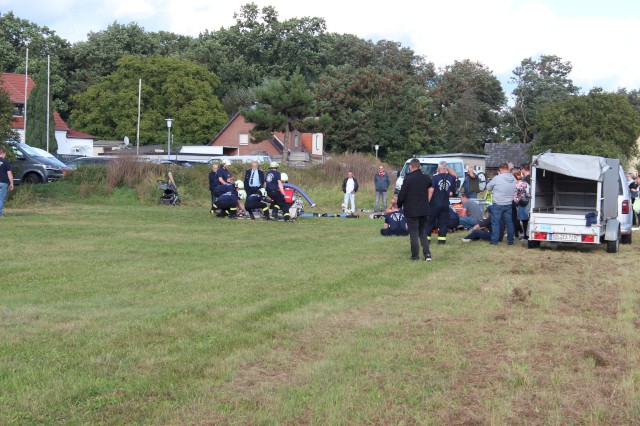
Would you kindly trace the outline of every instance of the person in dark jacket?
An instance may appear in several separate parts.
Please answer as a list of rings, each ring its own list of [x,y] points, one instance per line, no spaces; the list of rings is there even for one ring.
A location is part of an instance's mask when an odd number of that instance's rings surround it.
[[[429,198],[428,193],[432,185],[431,177],[422,172],[420,166],[420,161],[414,157],[409,164],[409,169],[410,173],[405,177],[398,196],[398,207],[403,209],[407,222],[410,237],[411,255],[411,260],[419,260],[419,249],[421,244],[425,261],[431,261],[431,254],[429,248],[429,242],[427,238],[426,229],[429,207]]]
[[[259,189],[263,187],[264,183],[264,172],[258,168],[258,162],[252,162],[250,169],[246,170],[244,180],[244,186],[247,193],[249,195],[255,194],[259,192]]]
[[[214,163],[212,166],[212,170],[209,174],[208,179],[209,177],[209,189],[211,193],[211,205],[212,203],[211,213],[215,212],[214,211],[213,206],[215,204],[217,197],[216,192],[216,188],[219,184],[219,181],[217,177],[218,164]]]
[[[429,189],[430,215],[426,230],[427,236],[430,240],[433,229],[438,228],[438,236],[437,238],[438,244],[445,244],[449,220],[450,196],[455,189],[455,184],[457,176],[453,170],[449,167],[445,161],[441,161],[438,165],[437,173],[432,178],[432,187]]]
[[[385,221],[383,229],[379,230],[382,236],[404,236],[408,235],[406,218],[402,210],[397,205],[397,197],[394,196],[392,200],[392,204],[388,211],[385,212]]]
[[[252,194],[247,197],[245,204],[245,208],[249,215],[251,219],[255,219],[254,210],[259,210],[263,216],[265,220],[270,220],[269,211],[269,207],[271,200],[268,199],[266,190],[264,188],[260,188],[257,193]]]
[[[353,176],[353,172],[349,170],[347,177],[343,180],[342,188],[344,195],[343,209],[344,209],[346,213],[355,213],[356,208],[355,203],[355,195],[359,187],[357,179]],[[349,210],[349,202],[352,208]]]
[[[265,188],[267,192],[267,196],[273,200],[274,210],[274,218],[276,218],[275,213],[276,210],[282,210],[285,222],[290,220],[290,203],[286,203],[285,194],[281,174],[277,169],[281,166],[276,162],[270,162],[270,170],[266,173],[265,180]]]
[[[378,173],[374,174],[375,197],[375,201],[374,212],[382,212],[386,210],[387,204],[387,191],[390,184],[390,178],[388,173],[384,170],[384,166],[380,165]]]

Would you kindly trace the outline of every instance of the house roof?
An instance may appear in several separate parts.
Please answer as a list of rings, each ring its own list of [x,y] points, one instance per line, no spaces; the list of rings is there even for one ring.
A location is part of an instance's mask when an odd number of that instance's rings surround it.
[[[10,99],[13,104],[24,104],[24,100],[25,92],[24,88],[25,84],[25,74],[3,73],[0,78],[0,85],[4,90],[8,92]],[[64,131],[69,131],[70,129],[64,121],[56,111],[54,111],[53,116],[54,116],[55,130]],[[15,129],[24,129],[24,118],[21,116],[14,116],[12,122],[12,127]],[[27,78],[27,92],[29,96],[35,84],[29,75]]]
[[[11,102],[23,104],[25,97],[24,89],[25,87],[25,74],[3,73],[0,78],[0,82],[4,90],[8,92]],[[27,79],[27,90],[29,95],[35,84],[29,76]]]
[[[91,139],[96,139],[96,137],[90,134],[89,134],[74,130],[69,130],[67,133],[67,138]]]
[[[514,143],[486,143],[484,148],[489,157],[486,160],[486,168],[497,168],[502,163],[508,163],[510,162],[517,166],[527,163],[531,161],[531,157],[528,153],[528,149],[532,146],[530,144]]]

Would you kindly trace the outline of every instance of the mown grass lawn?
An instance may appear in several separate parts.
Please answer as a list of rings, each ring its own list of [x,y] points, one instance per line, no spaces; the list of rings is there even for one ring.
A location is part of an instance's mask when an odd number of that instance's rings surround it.
[[[7,210],[0,223],[0,424],[99,424],[640,424],[640,287],[636,278],[640,243],[622,247],[618,255],[607,254],[604,250],[538,249],[459,242],[455,233],[445,247],[433,247],[434,262],[409,262],[408,239],[379,237],[381,221],[362,219],[303,218],[294,223],[220,219],[209,216],[206,208],[150,206],[106,199],[102,202],[65,202]]]

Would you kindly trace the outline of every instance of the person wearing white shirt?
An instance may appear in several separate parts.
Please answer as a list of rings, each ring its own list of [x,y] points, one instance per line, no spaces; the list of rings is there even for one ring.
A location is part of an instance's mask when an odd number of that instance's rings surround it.
[[[353,172],[349,171],[347,176],[344,180],[342,185],[342,189],[344,193],[344,198],[343,207],[346,213],[353,213],[356,211],[355,202],[355,195],[358,190],[359,185],[357,179],[353,176]],[[349,210],[349,204],[351,208]]]

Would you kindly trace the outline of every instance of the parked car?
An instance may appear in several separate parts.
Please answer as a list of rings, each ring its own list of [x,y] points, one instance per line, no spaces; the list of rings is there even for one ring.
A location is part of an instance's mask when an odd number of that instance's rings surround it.
[[[52,162],[60,167],[63,172],[63,174],[67,172],[69,168],[67,165],[52,154],[45,150],[36,147],[32,147],[30,148],[36,152],[36,153]]]
[[[463,184],[465,173],[465,168],[463,160],[456,159],[426,156],[418,156],[417,158],[420,162],[422,172],[431,176],[437,173],[438,165],[441,161],[446,161],[448,166],[455,171],[458,176],[456,180],[456,187],[454,191],[454,198],[458,196]],[[408,159],[402,169],[397,173],[397,177],[395,190],[396,194],[400,191],[404,178],[409,172],[409,163],[412,159]]]
[[[14,178],[14,184],[19,184],[23,183],[34,184],[52,182],[57,180],[63,177],[63,171],[61,166],[57,163],[48,158],[44,157],[28,145],[23,143],[10,141],[8,144],[12,149],[15,154],[16,158],[12,165],[12,169]]]
[[[114,161],[114,157],[110,156],[93,156],[91,157],[78,157],[67,163],[68,168],[74,170],[81,166],[90,166],[105,165],[110,161]]]

